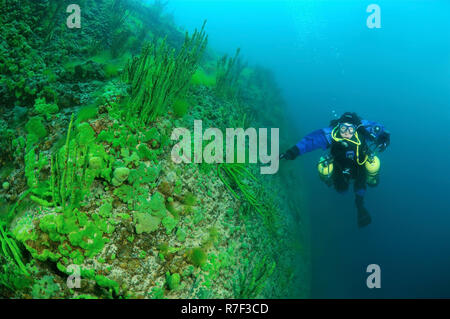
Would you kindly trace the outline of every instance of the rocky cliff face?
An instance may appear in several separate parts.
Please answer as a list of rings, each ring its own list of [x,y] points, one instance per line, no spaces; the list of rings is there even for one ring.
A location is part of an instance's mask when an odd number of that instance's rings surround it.
[[[0,131],[2,135],[0,155],[1,250],[0,295],[7,298],[285,298],[307,297],[309,276],[305,226],[279,175],[261,176],[257,164],[217,163],[174,163],[171,156],[175,141],[171,140],[173,129],[181,127],[192,129],[194,120],[202,120],[205,128],[289,126],[283,116],[282,98],[269,72],[237,63],[238,58],[219,57],[210,49],[204,54],[188,52],[200,56],[178,72],[161,71],[171,58],[177,60],[187,48],[196,48],[178,29],[163,12],[160,3],[144,7],[134,1],[82,1],[84,28],[69,31],[64,23],[65,8],[60,1],[4,1],[1,8],[0,79]],[[154,101],[140,98],[140,94],[165,97],[151,121],[142,122],[136,110],[143,110]],[[160,36],[166,36],[167,50],[155,44],[155,51],[143,53],[140,49],[145,40],[157,41]],[[144,61],[136,71],[138,81],[124,75],[138,56]],[[182,82],[187,84],[179,91],[169,88]],[[182,68],[180,63],[174,63],[172,68]],[[165,85],[155,84],[164,80]]]

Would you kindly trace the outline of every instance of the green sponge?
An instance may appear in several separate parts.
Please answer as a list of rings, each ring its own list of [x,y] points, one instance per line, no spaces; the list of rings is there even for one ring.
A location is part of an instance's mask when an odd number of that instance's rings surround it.
[[[166,216],[166,212],[165,201],[164,195],[158,192],[155,192],[152,196],[151,201],[150,199],[149,207],[151,210],[151,214],[158,217],[163,218]]]
[[[189,255],[189,259],[192,264],[198,267],[200,267],[204,265],[207,261],[207,255],[205,251],[202,248],[198,247],[199,248],[194,248],[190,250]]]
[[[30,119],[25,126],[26,129],[29,134],[37,136],[39,139],[45,137],[48,133],[45,127],[42,122],[43,118],[39,116],[37,116],[30,118]]]
[[[120,186],[128,177],[130,173],[130,169],[129,169],[125,167],[120,167],[115,169],[113,175],[112,184],[117,187],[118,186]]]
[[[176,290],[180,285],[180,275],[177,273],[175,273],[171,275],[170,274],[168,271],[166,274],[166,278],[168,286],[170,290]]]
[[[45,98],[39,99],[39,98],[35,100],[35,105],[34,105],[36,113],[45,116],[47,120],[50,120],[52,114],[57,113],[59,109],[57,105],[55,104],[47,104]]]
[[[176,226],[177,225],[177,221],[172,217],[171,216],[167,216],[163,218],[162,221],[163,226],[166,228],[166,234],[168,234],[169,235]]]
[[[102,167],[102,160],[101,158],[97,156],[94,156],[89,159],[89,168],[95,170],[101,169]]]
[[[135,216],[136,224],[136,233],[138,234],[145,233],[150,233],[154,231],[158,228],[161,221],[161,219],[157,217],[151,215],[147,213],[137,213],[133,216]]]

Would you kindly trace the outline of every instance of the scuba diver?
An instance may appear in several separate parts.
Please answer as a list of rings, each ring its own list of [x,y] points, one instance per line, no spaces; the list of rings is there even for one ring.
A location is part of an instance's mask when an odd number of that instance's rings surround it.
[[[381,162],[374,152],[383,152],[390,143],[390,134],[382,125],[378,123],[360,119],[356,113],[346,112],[340,118],[331,121],[329,127],[317,130],[307,135],[297,144],[280,155],[280,159],[293,160],[299,156],[319,148],[326,149],[330,148],[330,153],[319,160],[318,167],[320,177],[329,186],[333,185],[336,190],[340,193],[347,191],[351,180],[354,180],[355,203],[357,210],[357,221],[359,228],[371,224],[371,217],[364,205],[364,196],[367,185],[375,187],[379,181],[378,175]]]

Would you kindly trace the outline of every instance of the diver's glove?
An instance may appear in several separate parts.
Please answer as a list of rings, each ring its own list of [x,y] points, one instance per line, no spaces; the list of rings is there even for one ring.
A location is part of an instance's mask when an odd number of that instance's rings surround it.
[[[297,146],[293,146],[284,153],[281,154],[279,158],[282,159],[290,160],[294,160],[300,153],[300,151],[298,147]]]
[[[390,133],[386,131],[385,131],[381,133],[377,140],[377,147],[380,152],[382,152],[389,146],[390,142]]]
[[[371,217],[369,213],[365,207],[364,206],[364,197],[356,195],[355,204],[356,202],[357,212],[357,217],[358,227],[362,228],[370,224],[371,222]]]

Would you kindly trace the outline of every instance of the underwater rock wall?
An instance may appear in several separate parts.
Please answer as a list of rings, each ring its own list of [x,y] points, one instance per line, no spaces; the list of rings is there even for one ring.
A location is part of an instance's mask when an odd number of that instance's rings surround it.
[[[78,30],[68,30],[63,22],[66,16],[64,1],[2,1],[0,12],[1,41],[0,46],[0,205],[0,297],[7,298],[289,298],[307,297],[309,289],[309,256],[307,223],[288,189],[296,182],[284,174],[261,176],[257,164],[175,164],[170,157],[174,142],[170,138],[172,130],[177,127],[191,128],[195,119],[201,119],[206,127],[290,127],[283,113],[283,100],[270,72],[262,67],[249,67],[239,59],[239,49],[234,57],[220,56],[206,46],[207,40],[204,30],[185,36],[165,13],[160,2],[145,7],[137,1],[104,0],[100,1],[80,1],[86,26]],[[79,287],[68,284],[74,274],[80,274]]]

